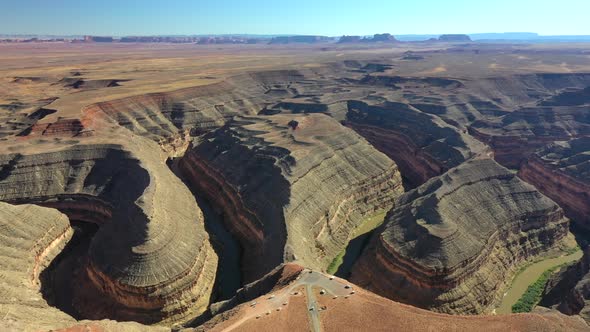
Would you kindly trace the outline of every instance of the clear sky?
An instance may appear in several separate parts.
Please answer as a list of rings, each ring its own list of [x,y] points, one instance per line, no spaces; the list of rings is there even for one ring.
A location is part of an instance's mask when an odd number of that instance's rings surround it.
[[[144,0],[0,0],[0,34],[54,34],[58,35],[77,34],[112,35],[216,34],[244,33],[253,34],[313,34],[335,36],[346,34],[353,35],[366,35],[383,32],[395,34],[428,34],[496,32],[537,32],[544,35],[557,35],[561,34],[590,35],[590,0],[495,0],[491,1],[471,0],[328,0],[260,0],[256,1],[238,0],[170,0],[166,1]]]

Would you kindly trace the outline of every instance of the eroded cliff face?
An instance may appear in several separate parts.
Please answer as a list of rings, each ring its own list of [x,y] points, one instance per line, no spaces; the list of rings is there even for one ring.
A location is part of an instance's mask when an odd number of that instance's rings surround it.
[[[214,281],[217,259],[203,227],[203,216],[190,193],[159,159],[142,156],[141,162],[136,156],[116,145],[80,145],[46,153],[27,155],[1,155],[0,200],[16,203],[33,203],[59,209],[73,221],[98,224],[98,230],[85,249],[80,250],[70,273],[56,278],[64,278],[68,281],[56,283],[73,285],[71,302],[65,305],[75,307],[75,314],[80,318],[130,320],[147,323],[184,321],[194,317],[206,310]],[[54,293],[70,291],[63,289],[52,289]],[[66,269],[58,266],[58,270]]]
[[[0,329],[26,331],[68,326],[75,323],[75,319],[48,304],[41,295],[40,274],[60,252],[66,245],[74,233],[66,216],[56,210],[32,205],[24,205],[16,206],[0,202],[0,266],[0,314],[3,318],[0,322]],[[34,322],[30,317],[35,317]]]
[[[471,134],[491,146],[494,151],[496,161],[507,167],[518,168],[523,161],[540,147],[555,141],[562,141],[574,138],[590,136],[590,129],[589,112],[587,107],[540,107],[534,108],[523,108],[497,119],[475,122],[469,129]]]
[[[402,175],[407,178],[411,187],[417,186],[476,155],[472,150],[483,150],[483,146],[451,127],[431,116],[417,111],[408,105],[399,103],[387,103],[377,106],[370,106],[361,102],[349,101],[346,124],[362,135],[378,149],[394,160],[400,167]]]
[[[377,210],[390,207],[394,199],[402,193],[401,179],[395,163],[369,145],[365,140],[326,115],[315,114],[311,115],[278,115],[259,117],[243,117],[204,137],[202,142],[189,151],[179,164],[181,171],[196,189],[207,196],[213,205],[223,213],[226,225],[239,240],[244,250],[243,269],[246,280],[253,280],[285,261],[296,261],[317,269],[324,269],[345,246],[354,229],[362,223],[364,217]]]
[[[590,138],[581,138],[566,142],[556,142],[541,149],[527,160],[522,166],[518,174],[520,178],[532,184],[540,191],[557,202],[561,206],[576,225],[588,230],[590,230]]]
[[[396,206],[387,215],[385,224],[377,231],[368,247],[353,268],[351,280],[377,293],[394,300],[445,313],[487,313],[501,297],[511,276],[525,261],[554,247],[568,232],[568,220],[559,206],[492,160],[485,159],[467,162],[405,194],[396,201]]]

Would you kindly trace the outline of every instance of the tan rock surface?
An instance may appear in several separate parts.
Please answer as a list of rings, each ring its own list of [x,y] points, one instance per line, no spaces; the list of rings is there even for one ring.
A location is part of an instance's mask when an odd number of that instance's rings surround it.
[[[190,182],[224,213],[226,225],[240,241],[244,250],[243,268],[248,280],[259,277],[283,261],[297,261],[306,266],[324,269],[345,246],[354,229],[360,225],[364,216],[392,205],[394,199],[402,193],[401,179],[395,163],[369,145],[364,139],[326,115],[314,114],[310,115],[277,115],[261,117],[242,117],[213,133],[204,137],[203,142],[188,152],[179,165]]]
[[[489,312],[501,297],[511,277],[525,261],[558,245],[563,237],[568,234],[568,220],[559,206],[492,160],[485,159],[467,162],[405,194],[396,201],[396,206],[387,215],[385,224],[377,231],[370,244],[354,267],[350,280],[377,293],[392,299],[432,310],[449,313],[476,313]]]
[[[66,216],[54,209],[45,208],[32,205],[24,205],[16,206],[0,202],[0,330],[7,331],[32,331],[66,326],[75,323],[75,319],[56,308],[50,306],[44,299],[41,293],[40,274],[63,249],[74,233]]]
[[[532,184],[540,191],[560,204],[564,209],[567,215],[581,228],[590,229],[590,137],[586,137],[564,142],[555,142],[545,147],[530,157],[522,166],[518,174],[522,179]]]
[[[26,155],[16,154],[1,156],[3,175],[0,182],[0,199],[17,203],[28,202],[59,208],[73,220],[99,223],[99,229],[92,239],[86,253],[81,253],[80,264],[71,276],[73,285],[73,305],[80,316],[94,319],[111,318],[144,322],[173,322],[194,317],[205,311],[212,289],[217,259],[204,230],[202,215],[192,195],[161,161],[144,156],[141,161],[131,154],[114,145],[80,145],[42,154]]]

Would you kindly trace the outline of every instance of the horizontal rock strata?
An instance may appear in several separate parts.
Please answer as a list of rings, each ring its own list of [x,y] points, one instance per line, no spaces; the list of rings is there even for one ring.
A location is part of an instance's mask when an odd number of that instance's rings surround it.
[[[346,119],[346,124],[363,136],[378,149],[397,162],[402,174],[408,181],[411,187],[415,187],[457,165],[475,156],[478,150],[484,150],[482,145],[453,128],[438,122],[432,116],[416,111],[406,104],[392,103],[376,106],[370,106],[362,102],[349,101]]]
[[[494,151],[494,160],[507,167],[518,168],[523,161],[538,149],[552,142],[569,140],[573,138],[590,137],[590,109],[584,106],[552,107],[544,107],[524,108],[520,109],[496,119],[483,121],[477,121],[469,128],[469,132],[475,137],[490,145]]]
[[[394,199],[402,193],[401,179],[395,163],[369,145],[364,139],[326,115],[315,114],[311,115],[279,115],[241,118],[204,137],[200,144],[189,150],[179,165],[182,172],[197,191],[206,195],[213,205],[223,213],[226,225],[239,240],[244,250],[243,264],[244,274],[249,281],[261,276],[284,261],[298,261],[307,266],[322,270],[344,248],[353,230],[361,224],[364,217],[379,209],[390,207]]]
[[[80,265],[72,275],[74,306],[81,318],[132,320],[146,323],[183,321],[200,314],[206,310],[212,289],[217,262],[217,257],[210,244],[203,225],[203,217],[192,195],[170,171],[162,161],[146,158],[139,161],[135,156],[115,145],[79,145],[59,151],[29,155],[16,154],[0,156],[0,200],[21,203],[31,202],[60,209],[74,221],[91,222],[99,225],[99,229],[80,259]]]
[[[557,142],[549,145],[531,156],[522,166],[518,174],[522,179],[534,185],[540,191],[557,202],[563,207],[566,213],[578,226],[590,230],[590,137],[577,139],[567,142]]]
[[[75,323],[74,318],[49,305],[41,296],[40,274],[62,250],[71,238],[74,232],[70,225],[68,218],[57,210],[31,205],[22,205],[16,206],[0,202],[0,318],[0,330],[7,331],[28,331],[64,327]]]
[[[518,179],[515,174],[488,159],[467,162],[405,194],[396,201],[396,206],[387,215],[385,224],[377,231],[368,247],[353,268],[351,280],[391,299],[445,313],[477,313],[488,312],[501,297],[512,274],[527,260],[552,248],[568,233],[568,221],[561,208],[530,185]]]

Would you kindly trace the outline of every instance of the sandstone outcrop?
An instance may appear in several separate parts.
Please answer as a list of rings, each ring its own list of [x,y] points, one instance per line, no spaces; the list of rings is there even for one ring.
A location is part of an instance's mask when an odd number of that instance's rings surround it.
[[[137,134],[151,139],[159,143],[167,144],[183,135],[197,136],[220,127],[233,117],[239,115],[255,115],[268,104],[297,93],[296,89],[288,87],[294,81],[301,80],[305,77],[298,71],[292,70],[278,70],[239,75],[220,82],[162,93],[153,93],[134,96],[97,103],[85,107],[83,111],[83,122],[92,122],[92,119],[104,117],[115,121],[118,125],[128,129]]]
[[[394,199],[403,192],[397,166],[383,154],[377,151],[358,135],[328,116],[320,114],[304,115],[280,115],[238,118],[218,130],[203,137],[202,142],[189,150],[179,165],[183,174],[197,191],[207,196],[213,205],[223,213],[226,226],[239,240],[243,249],[243,272],[248,282],[260,277],[282,262],[294,260],[313,268],[324,269],[345,246],[354,229],[362,223],[364,217],[377,210],[390,207]]]
[[[510,278],[522,264],[557,245],[568,232],[568,220],[559,206],[536,190],[533,186],[523,182],[513,173],[489,159],[469,161],[405,194],[396,201],[396,206],[388,213],[385,223],[374,235],[368,247],[353,268],[351,280],[368,289],[394,300],[445,313],[476,313],[489,312],[502,295]]]
[[[74,232],[70,225],[68,218],[57,210],[31,205],[24,205],[16,206],[0,202],[0,318],[0,329],[4,331],[29,331],[62,327],[76,323],[74,318],[49,305],[43,298],[41,292],[40,275],[43,271],[67,244]],[[30,317],[36,317],[33,322]]]
[[[540,191],[557,202],[565,210],[566,214],[576,225],[586,229],[590,229],[590,137],[586,137],[564,142],[555,142],[541,149],[522,164],[521,168],[518,173],[519,177],[535,186]]]
[[[74,307],[76,317],[95,319],[107,318],[152,323],[171,323],[187,320],[206,311],[213,285],[217,259],[203,226],[203,216],[191,194],[160,160],[152,160],[143,154],[141,161],[135,156],[115,145],[80,145],[47,153],[27,155],[17,154],[0,156],[0,200],[16,203],[33,203],[59,209],[73,221],[98,224],[98,230],[88,243],[72,250],[78,257],[68,257],[63,262],[75,262],[70,273],[57,273],[53,284],[66,285],[72,289],[52,289],[53,294],[74,294],[63,307]],[[57,271],[69,270],[58,264]]]

